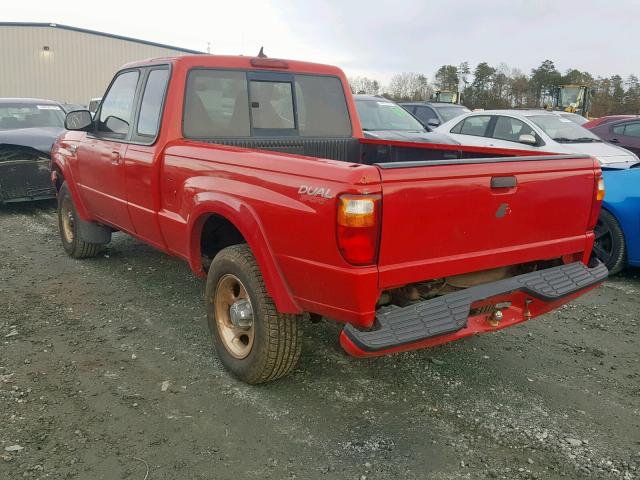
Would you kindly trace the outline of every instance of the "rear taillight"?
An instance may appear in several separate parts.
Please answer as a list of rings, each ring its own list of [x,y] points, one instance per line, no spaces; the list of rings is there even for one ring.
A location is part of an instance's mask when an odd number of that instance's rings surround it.
[[[368,265],[375,264],[377,259],[380,233],[381,199],[379,195],[341,195],[338,199],[337,226],[337,241],[339,249],[344,259],[352,265]]]
[[[605,191],[604,180],[600,173],[596,177],[595,192],[594,199],[592,203],[592,207],[589,220],[588,230],[593,230],[596,226],[600,211],[601,205],[605,195]]]
[[[605,193],[604,179],[601,176],[597,181],[597,189],[596,200],[601,201],[604,199]]]

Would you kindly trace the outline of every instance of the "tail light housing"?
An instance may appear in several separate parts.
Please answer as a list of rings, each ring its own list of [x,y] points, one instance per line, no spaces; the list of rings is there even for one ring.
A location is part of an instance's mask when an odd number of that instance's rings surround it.
[[[350,264],[360,266],[376,264],[379,246],[381,215],[381,195],[356,195],[346,194],[338,197],[337,226],[337,241],[339,250],[344,259]]]
[[[589,230],[593,230],[596,226],[600,211],[601,204],[603,199],[605,195],[605,191],[604,180],[600,172],[595,177],[594,199],[593,199],[589,222],[588,227]]]

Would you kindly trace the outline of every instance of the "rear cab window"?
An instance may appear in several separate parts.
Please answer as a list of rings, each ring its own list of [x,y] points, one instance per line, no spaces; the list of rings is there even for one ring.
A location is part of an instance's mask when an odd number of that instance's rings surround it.
[[[183,133],[186,138],[210,138],[284,136],[315,137],[350,137],[353,132],[341,81],[337,77],[273,72],[249,71],[234,71],[198,68],[190,70],[187,80],[183,118]]]

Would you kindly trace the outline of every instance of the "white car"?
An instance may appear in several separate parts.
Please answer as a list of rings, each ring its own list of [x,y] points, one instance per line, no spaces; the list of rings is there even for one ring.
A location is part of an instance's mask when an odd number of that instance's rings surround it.
[[[626,168],[640,161],[635,154],[623,148],[604,142],[593,133],[559,114],[543,110],[490,110],[492,111],[473,112],[457,117],[438,127],[435,131],[449,135],[463,145],[482,146],[571,154],[588,154],[598,159],[601,165],[611,168]]]

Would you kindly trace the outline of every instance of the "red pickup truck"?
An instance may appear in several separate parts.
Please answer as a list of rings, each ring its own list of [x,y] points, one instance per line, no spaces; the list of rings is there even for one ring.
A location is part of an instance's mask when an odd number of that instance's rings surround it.
[[[196,274],[206,278],[206,310],[214,345],[225,367],[244,382],[257,383],[279,378],[292,370],[301,352],[301,322],[325,316],[346,324],[339,339],[345,350],[355,356],[373,356],[443,343],[473,334],[503,328],[542,314],[597,286],[607,275],[606,267],[591,258],[593,232],[604,193],[598,163],[588,156],[536,155],[523,151],[364,139],[346,78],[340,69],[324,65],[267,58],[201,55],[150,60],[127,65],[115,75],[94,118],[87,111],[71,112],[66,119],[67,131],[52,150],[52,180],[58,193],[59,226],[64,250],[74,258],[95,256],[115,231],[122,231],[186,261]]]

